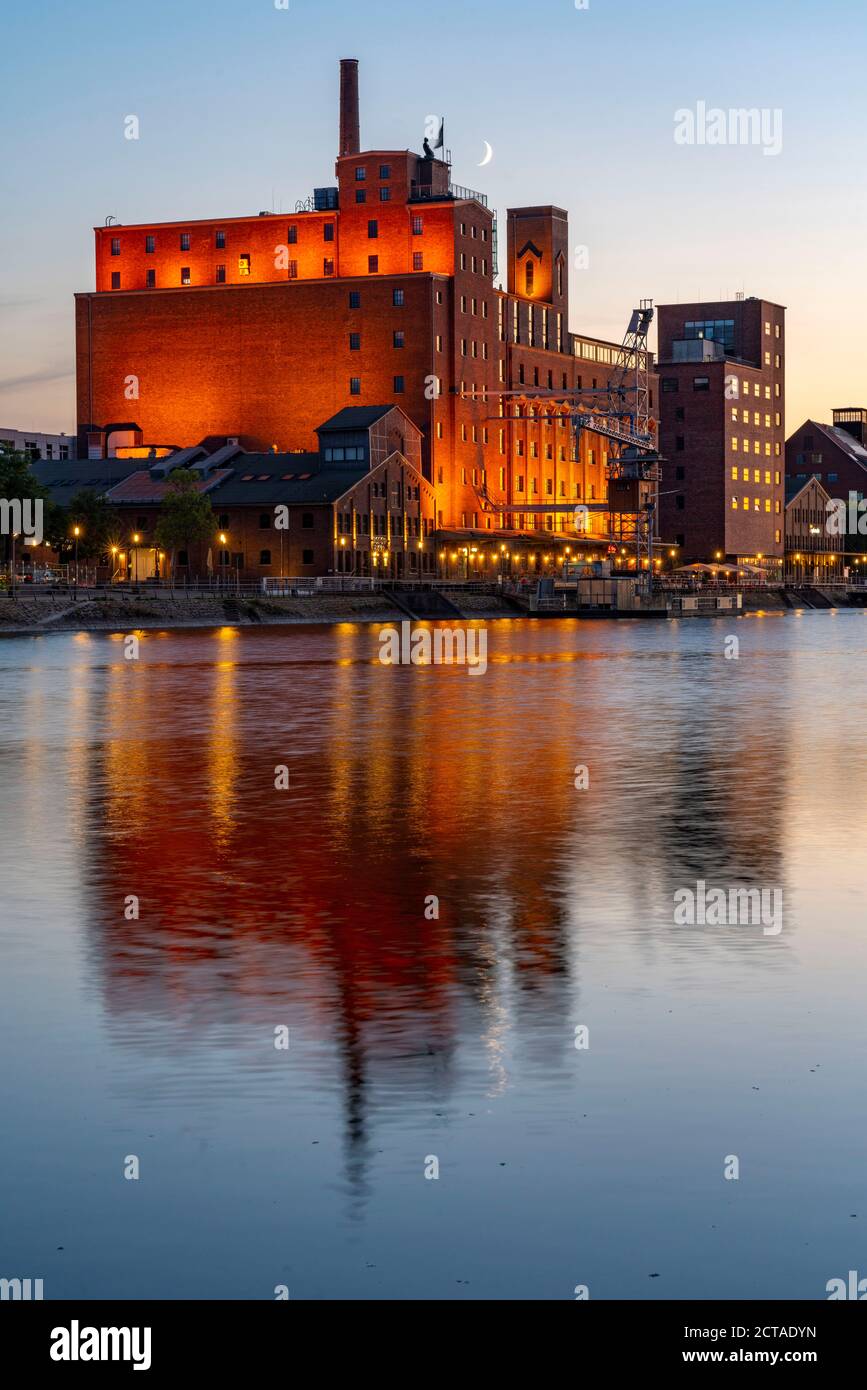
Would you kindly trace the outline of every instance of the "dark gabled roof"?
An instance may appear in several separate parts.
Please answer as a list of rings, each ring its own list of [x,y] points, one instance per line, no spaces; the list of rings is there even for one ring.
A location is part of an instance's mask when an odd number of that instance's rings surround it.
[[[364,466],[352,469],[321,469],[318,455],[302,455],[246,454],[236,461],[231,473],[211,495],[215,506],[254,506],[259,503],[268,506],[278,504],[330,504],[369,473]]]
[[[840,449],[854,462],[867,469],[867,450],[851,435],[841,428],[816,422],[811,422],[834,444]]]
[[[829,496],[820,479],[815,473],[810,473],[806,477],[798,475],[785,475],[785,499],[787,507],[811,482],[815,480],[823,495],[827,498]]]
[[[365,407],[345,407],[317,428],[317,433],[358,430],[364,430],[369,428],[386,414],[396,407],[390,405],[381,405]]]
[[[34,460],[31,466],[32,472],[42,484],[49,489],[51,500],[65,507],[79,491],[87,489],[101,495],[142,467],[142,460],[111,458],[91,460]]]
[[[171,476],[164,474],[155,475],[145,468],[136,472],[113,487],[108,494],[108,499],[112,504],[129,505],[158,505],[162,503],[171,485]],[[216,470],[212,473],[199,478],[195,484],[197,491],[204,493],[212,491],[218,486],[221,478],[229,476],[231,470]]]

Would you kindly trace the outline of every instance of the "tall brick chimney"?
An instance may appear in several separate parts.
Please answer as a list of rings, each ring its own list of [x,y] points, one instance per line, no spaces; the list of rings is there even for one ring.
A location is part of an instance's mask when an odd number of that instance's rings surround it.
[[[360,150],[359,90],[358,83],[358,59],[341,59],[340,64],[340,119],[339,156],[359,154]]]

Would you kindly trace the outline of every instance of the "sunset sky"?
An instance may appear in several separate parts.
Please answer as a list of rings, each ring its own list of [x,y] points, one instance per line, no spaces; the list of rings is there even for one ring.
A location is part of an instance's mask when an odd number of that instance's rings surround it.
[[[93,228],[111,214],[124,223],[291,210],[317,186],[334,182],[339,57],[360,59],[362,148],[420,148],[427,114],[444,113],[454,181],[487,192],[505,238],[506,206],[553,202],[568,209],[573,252],[571,329],[620,341],[633,304],[756,294],[788,306],[787,431],[809,416],[828,420],[833,406],[867,404],[863,344],[867,186],[864,174],[867,30],[863,0],[830,0],[820,8],[803,0],[733,0],[713,8],[688,0],[592,0],[581,10],[571,0],[420,4],[293,0],[279,10],[272,0],[195,0],[188,4],[50,0],[8,13],[2,88],[5,187],[0,266],[0,426],[74,432],[73,292],[93,289]],[[759,146],[678,145],[674,113],[701,103],[710,108],[756,107],[782,111],[782,150],[769,158]],[[124,117],[139,118],[140,140],[124,139]],[[578,247],[587,247],[588,269],[574,268]],[[494,150],[489,166],[478,168],[487,140]]]

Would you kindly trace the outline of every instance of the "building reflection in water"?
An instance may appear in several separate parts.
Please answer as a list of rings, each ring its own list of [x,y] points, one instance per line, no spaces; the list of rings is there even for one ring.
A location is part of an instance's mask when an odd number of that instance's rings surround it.
[[[70,695],[81,735],[69,741],[70,772],[79,793],[92,957],[116,1040],[175,1057],[214,1047],[228,1064],[223,1087],[269,1084],[262,1040],[285,1022],[299,1039],[312,1084],[341,1086],[348,1180],[361,1193],[372,1144],[372,1120],[396,1117],[405,1105],[449,1106],[458,1073],[484,1060],[486,1075],[475,1078],[481,1100],[509,1089],[509,1052],[518,1045],[545,1078],[567,1067],[580,985],[582,935],[609,930],[613,946],[643,953],[695,949],[671,924],[672,893],[695,880],[780,884],[786,768],[786,719],[764,689],[742,720],[728,672],[664,645],[600,637],[561,623],[554,650],[542,651],[526,626],[492,624],[489,673],[471,680],[461,668],[382,668],[371,628],[147,635],[139,662],[125,660],[118,641],[107,665],[72,671]],[[721,934],[701,943],[704,951],[741,951],[743,936]],[[590,768],[590,791],[575,790],[575,764]],[[140,900],[139,920],[124,920],[124,902],[132,894]],[[279,767],[288,767],[288,789],[274,789]],[[190,1064],[189,1089],[201,1083],[200,1068]],[[424,915],[431,896],[440,904],[436,920]]]

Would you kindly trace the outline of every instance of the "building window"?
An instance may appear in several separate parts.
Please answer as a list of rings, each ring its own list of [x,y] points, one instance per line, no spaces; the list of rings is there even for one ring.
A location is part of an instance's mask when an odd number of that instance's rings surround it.
[[[251,257],[249,253],[242,253],[239,257],[239,275],[243,277],[251,275]]]
[[[374,239],[378,238],[378,221],[374,219],[368,221],[368,239]]]
[[[390,179],[391,175],[391,166],[387,164],[382,164],[379,168],[379,178],[382,180]]]
[[[380,201],[384,203],[390,200],[391,191],[389,186],[382,186],[379,191]]]
[[[356,190],[355,197],[356,204],[362,204],[366,203],[366,189],[360,188]]]
[[[323,227],[323,237],[326,242],[334,242],[334,223],[326,223]]]
[[[218,527],[222,530],[228,529],[230,520],[229,514],[221,513],[218,518]],[[143,529],[141,526],[139,529]]]
[[[403,330],[395,330],[393,334],[393,346],[397,349],[403,349],[405,345],[405,334]]]
[[[676,436],[675,444],[676,451],[682,452],[685,448],[685,437],[681,435]]]
[[[412,233],[415,237],[423,234],[423,218],[417,215],[412,217]]]
[[[260,551],[259,564],[262,566],[271,566],[271,551],[268,549],[264,549]]]
[[[298,263],[295,259],[288,262],[288,279],[294,279],[298,278]]]
[[[121,281],[120,272],[112,272],[111,277],[111,289],[120,289],[121,285]]]
[[[288,244],[293,244],[297,243],[297,225],[293,225],[288,226],[287,237]]]
[[[710,391],[710,381],[708,377],[703,376],[693,378],[693,387],[694,391],[699,392]]]
[[[662,380],[662,392],[665,394],[678,392],[679,388],[679,380],[675,377],[664,377]]]
[[[349,336],[349,345],[351,351],[358,351],[361,347],[361,334],[358,332],[352,332]]]
[[[180,251],[190,251],[190,233],[182,233],[180,236]]]
[[[146,254],[153,254],[155,251],[155,235],[147,235],[145,239],[145,248]]]
[[[301,523],[302,529],[314,529],[314,517],[313,513],[305,512],[302,514]]]
[[[358,166],[355,170],[355,178],[357,182],[366,181],[366,167],[362,166]]]
[[[403,375],[398,375],[393,378],[394,386],[394,392],[397,394],[403,394],[405,391],[405,380]]]
[[[259,517],[259,529],[270,529],[271,525],[271,513],[267,512],[262,512]]]
[[[334,276],[334,260],[331,258],[323,258],[323,275],[325,278]]]
[[[393,289],[393,307],[403,307],[405,300],[404,293],[404,289]]]
[[[120,256],[121,252],[121,243],[119,238],[112,238],[111,243],[111,256]]]
[[[532,261],[528,260],[525,265],[525,292],[528,297],[533,294],[534,284],[534,266]]]
[[[361,391],[361,379],[356,377],[350,378],[350,394],[355,395],[360,395]]]
[[[423,253],[415,252],[413,255],[413,271],[423,271]]]
[[[149,268],[146,273],[146,288],[154,288],[156,285],[156,273],[154,269]]]
[[[216,283],[225,283],[226,279],[226,266],[223,264],[216,266]]]
[[[351,291],[349,294],[349,309],[358,309],[361,305],[361,295],[359,291]]]
[[[368,272],[372,274],[377,273],[379,268],[378,260],[378,256],[374,255],[368,256]]]
[[[222,229],[215,232],[215,243],[216,249],[225,249],[226,243],[226,233]]]

